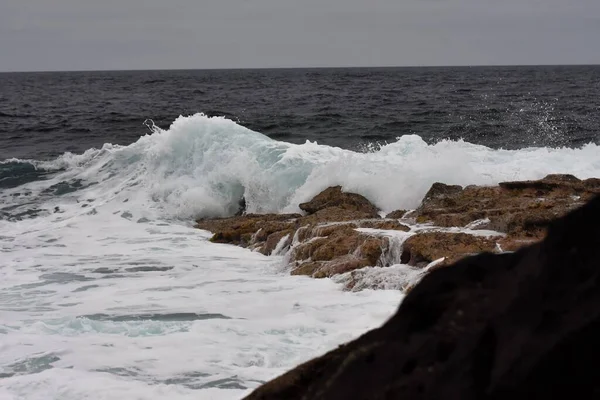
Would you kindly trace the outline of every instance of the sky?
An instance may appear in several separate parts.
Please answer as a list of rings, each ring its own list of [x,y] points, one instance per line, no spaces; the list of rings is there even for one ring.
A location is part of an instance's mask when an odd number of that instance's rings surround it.
[[[570,64],[600,64],[600,0],[169,0],[0,0],[0,71],[244,68],[474,65]]]

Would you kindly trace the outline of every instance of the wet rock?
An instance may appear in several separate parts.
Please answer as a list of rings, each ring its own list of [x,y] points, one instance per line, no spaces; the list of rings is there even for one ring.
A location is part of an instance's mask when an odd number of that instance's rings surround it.
[[[350,224],[328,226],[322,229],[317,228],[315,234],[319,235],[299,244],[292,249],[291,259],[295,261],[295,267],[292,271],[293,275],[303,274],[313,276],[318,278],[329,277],[335,274],[366,266],[376,266],[389,245],[389,239],[382,237],[371,236],[357,232],[354,226]],[[310,267],[302,264],[308,263]]]
[[[462,186],[456,185],[449,185],[442,183],[436,182],[432,186],[426,194],[424,198],[426,202],[427,201],[437,199],[445,199],[451,196],[461,192],[463,190]]]
[[[392,213],[387,214],[385,218],[390,219],[400,219],[404,217],[404,215],[409,211],[401,209],[400,210],[396,210],[391,212]]]
[[[343,192],[341,186],[334,186],[323,191],[310,201],[299,205],[300,209],[310,214],[313,214],[321,210],[333,207],[349,211],[360,212],[367,214],[372,218],[378,217],[378,211],[376,207],[368,201],[365,197],[358,194]]]
[[[596,367],[600,354],[600,223],[600,197],[586,205],[551,223],[545,240],[510,254],[486,254],[465,258],[451,266],[432,271],[407,295],[396,314],[381,327],[320,357],[303,364],[261,387],[248,396],[249,400],[351,399],[480,400],[564,399],[574,397],[597,398],[600,391],[600,369]]]
[[[368,266],[388,266],[401,261],[411,266],[421,268],[438,259],[445,258],[436,268],[448,265],[463,257],[483,252],[512,252],[543,238],[548,224],[555,218],[566,213],[600,191],[600,179],[581,180],[569,175],[550,175],[540,181],[508,182],[489,187],[434,184],[425,197],[420,207],[407,216],[405,210],[398,210],[384,219],[379,218],[376,208],[365,198],[357,194],[343,192],[339,186],[326,189],[309,202],[300,205],[309,215],[290,214],[240,215],[229,218],[204,220],[198,221],[197,227],[213,232],[212,242],[233,244],[271,255],[277,247],[280,255],[287,252],[292,274],[319,277],[328,277]],[[409,227],[399,222],[400,217],[407,223],[428,223],[442,227],[467,227],[472,230],[486,229],[506,233],[495,237],[474,236],[466,233],[421,231],[406,240],[401,250],[398,239],[391,243],[389,237],[358,232],[358,227],[382,230],[410,231]]]
[[[262,254],[267,255],[271,255],[276,248],[278,246],[282,239],[287,238],[283,246],[285,248],[289,247],[294,233],[293,229],[284,230],[275,232],[268,235],[263,246],[261,246],[259,250]]]
[[[231,218],[207,219],[197,221],[196,227],[214,232],[211,241],[218,243],[226,243],[247,247],[270,256],[280,243],[283,251],[289,250],[292,240],[295,236],[300,243],[291,251],[290,260],[293,266],[292,273],[317,277],[327,277],[357,268],[377,265],[381,256],[387,249],[389,242],[388,238],[378,238],[355,231],[358,227],[366,228],[407,231],[410,229],[396,220],[379,218],[376,208],[365,197],[355,194],[342,192],[340,187],[333,187],[322,192],[309,202],[300,206],[310,214],[304,216],[293,214],[282,215],[276,214],[259,215],[255,214],[237,215]],[[280,241],[287,237],[284,243]]]
[[[446,258],[444,264],[449,264],[454,262],[463,257],[484,252],[492,252],[496,250],[497,238],[490,238],[461,233],[433,232],[423,232],[410,237],[404,243],[401,259],[402,263],[414,266],[423,267],[432,262],[442,258]]]
[[[291,271],[291,275],[300,275],[313,276],[318,269],[324,265],[320,262],[305,262],[303,263],[296,263],[294,267],[293,267]]]
[[[246,215],[227,218],[209,219],[198,220],[196,224],[196,228],[210,231],[214,234],[210,241],[217,243],[227,243],[246,247],[252,244],[256,240],[265,241],[270,234],[295,228],[297,225],[297,219],[301,216],[298,214],[248,214]]]
[[[511,190],[524,190],[529,189],[537,191],[548,192],[557,189],[578,190],[582,191],[586,188],[592,188],[596,186],[595,178],[589,182],[583,181],[572,175],[568,174],[551,174],[540,180],[507,182],[500,183],[499,186]],[[591,183],[591,187],[587,185]]]
[[[308,275],[317,278],[331,277],[331,276],[367,266],[382,266],[382,258],[389,249],[390,243],[388,238],[358,232],[356,228],[371,221],[353,221],[348,223],[319,225],[311,227],[306,227],[299,231],[298,237],[300,241],[292,250],[290,258],[293,262],[292,275]],[[406,227],[400,224],[392,226],[402,230]]]
[[[416,212],[416,221],[422,223],[429,222],[437,226],[448,227],[454,226],[462,227],[479,220],[487,219],[488,223],[479,225],[478,229],[489,229],[520,236],[541,239],[549,222],[579,206],[600,192],[599,180],[593,179],[582,181],[571,175],[550,175],[538,181],[506,182],[491,187],[469,186],[463,189],[458,186],[450,186],[438,183],[434,184]]]
[[[369,264],[363,259],[350,254],[348,254],[329,261],[310,261],[301,263],[297,263],[290,273],[293,275],[305,275],[317,278],[325,278],[362,268],[366,267]]]
[[[344,230],[360,228],[366,228],[382,230],[395,230],[407,232],[411,229],[405,225],[400,223],[396,220],[380,219],[369,219],[343,220],[331,222],[318,223],[313,225],[306,221],[311,221],[309,217],[300,218],[300,224],[307,228],[301,236],[302,241],[307,237],[329,236],[333,232],[339,230]]]
[[[322,223],[331,222],[351,221],[374,218],[373,214],[358,210],[350,210],[342,208],[336,206],[332,206],[318,211],[313,214],[300,218],[300,223],[306,225],[314,225]]]
[[[375,220],[371,220],[359,221],[356,226],[362,228],[367,228],[385,230],[395,230],[407,232],[411,229],[407,225],[402,224],[395,219],[387,219],[387,216],[386,219]]]

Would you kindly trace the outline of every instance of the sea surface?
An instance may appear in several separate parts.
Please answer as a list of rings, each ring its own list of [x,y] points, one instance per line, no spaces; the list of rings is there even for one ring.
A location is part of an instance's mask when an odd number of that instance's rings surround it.
[[[0,74],[0,399],[238,399],[266,381],[385,322],[401,302],[402,265],[369,271],[387,278],[386,290],[343,291],[339,280],[289,276],[284,255],[266,257],[248,250],[209,242],[210,233],[192,228],[195,218],[233,215],[242,196],[251,212],[291,212],[328,186],[342,185],[345,190],[362,194],[385,212],[416,207],[432,183],[494,184],[504,180],[535,179],[550,173],[571,173],[581,178],[600,177],[600,66],[532,67],[86,72]]]

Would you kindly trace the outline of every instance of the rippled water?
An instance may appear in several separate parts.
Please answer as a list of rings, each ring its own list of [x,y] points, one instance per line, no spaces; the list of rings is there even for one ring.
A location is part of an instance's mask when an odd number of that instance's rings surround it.
[[[400,135],[417,134],[430,144],[442,138],[461,139],[490,147],[516,149],[529,146],[577,146],[590,142],[599,143],[600,105],[597,100],[600,89],[600,67],[596,66],[548,67],[487,67],[267,70],[83,72],[47,73],[0,73],[0,159],[15,157],[42,159],[53,158],[67,151],[79,152],[108,143],[128,145],[148,131],[142,124],[148,117],[165,129],[178,116],[202,112],[208,115],[225,116],[253,130],[285,142],[302,143],[308,139],[319,143],[353,149],[362,148],[373,142],[393,142]]]

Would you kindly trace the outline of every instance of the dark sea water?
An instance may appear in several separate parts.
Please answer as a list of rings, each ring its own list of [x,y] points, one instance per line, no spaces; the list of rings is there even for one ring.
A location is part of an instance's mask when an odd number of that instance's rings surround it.
[[[106,143],[128,145],[149,131],[143,124],[147,118],[166,129],[177,116],[201,112],[211,116],[225,116],[248,128],[281,141],[302,143],[306,140],[356,150],[369,143],[392,141],[405,134],[417,134],[431,144],[443,138],[460,139],[494,148],[505,148],[578,146],[591,142],[600,143],[600,66],[546,66],[541,67],[505,67],[253,70],[16,73],[0,73],[0,158],[51,159],[67,151],[79,153]]]

